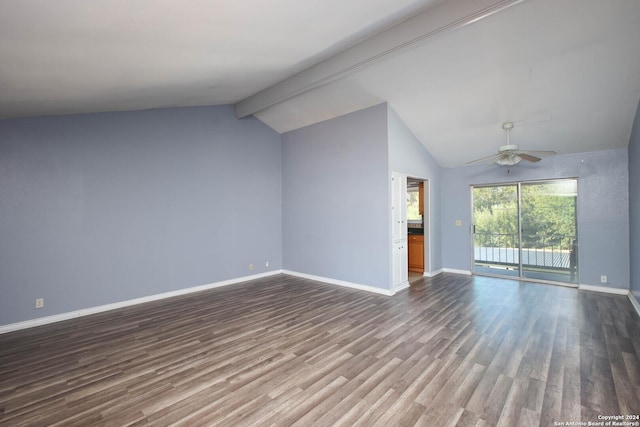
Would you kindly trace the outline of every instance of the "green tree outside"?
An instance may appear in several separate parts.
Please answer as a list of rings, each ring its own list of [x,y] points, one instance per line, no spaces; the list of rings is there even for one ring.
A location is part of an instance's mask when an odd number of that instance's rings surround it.
[[[555,182],[533,183],[525,183],[521,185],[521,209],[523,248],[570,250],[576,238],[576,217],[577,185],[575,180],[564,180]],[[473,192],[474,216],[476,239],[476,246],[517,248],[519,244],[518,237],[518,203],[517,184],[486,187],[474,187]]]

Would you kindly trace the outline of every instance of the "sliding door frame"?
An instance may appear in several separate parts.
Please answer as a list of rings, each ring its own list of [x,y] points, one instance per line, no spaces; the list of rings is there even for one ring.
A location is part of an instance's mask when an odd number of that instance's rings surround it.
[[[573,180],[576,184],[576,202],[574,210],[575,222],[575,237],[578,238],[578,205],[579,181],[577,177],[568,177],[566,178],[558,178],[534,180],[507,182],[498,183],[474,184],[470,184],[470,239],[471,249],[470,253],[471,257],[471,274],[476,275],[540,283],[544,283],[576,288],[579,287],[579,263],[576,263],[576,270],[575,272],[576,282],[566,282],[525,277],[523,271],[523,251],[522,202],[522,185],[552,183]],[[518,247],[518,276],[513,276],[480,272],[476,272],[475,247],[476,234],[475,230],[474,197],[473,192],[474,188],[483,188],[503,186],[515,186],[516,186],[517,195]],[[577,261],[578,251],[575,256]]]

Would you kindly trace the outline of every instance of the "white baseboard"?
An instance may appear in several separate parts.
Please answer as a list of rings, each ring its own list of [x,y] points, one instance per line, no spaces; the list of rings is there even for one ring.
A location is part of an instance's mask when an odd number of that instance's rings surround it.
[[[444,272],[444,269],[440,268],[440,269],[430,272],[424,272],[423,275],[425,277],[434,277]]]
[[[5,325],[0,325],[0,334],[58,322],[116,309],[158,300],[216,288],[279,274],[283,272],[282,270],[275,270],[275,271],[240,277],[223,281],[177,290],[133,299],[64,313],[24,321]]]
[[[635,295],[631,292],[629,292],[628,297],[630,300],[638,315],[640,316],[640,302],[636,299]]]
[[[452,273],[466,275],[472,275],[471,271],[467,270],[463,270],[447,268],[441,268],[442,272],[448,273]]]
[[[581,290],[596,292],[608,293],[612,294],[621,295],[626,295],[630,294],[628,289],[615,288],[599,286],[592,285],[580,284],[578,288]]]
[[[410,284],[409,281],[404,281],[398,285],[393,287],[393,294],[394,294],[404,289],[405,289],[409,288]]]
[[[372,286],[359,284],[351,282],[335,279],[319,276],[312,275],[288,270],[283,270],[282,273],[298,277],[322,282],[326,283],[355,289],[365,291],[371,292],[388,296],[392,296],[395,292],[387,289],[378,288]]]

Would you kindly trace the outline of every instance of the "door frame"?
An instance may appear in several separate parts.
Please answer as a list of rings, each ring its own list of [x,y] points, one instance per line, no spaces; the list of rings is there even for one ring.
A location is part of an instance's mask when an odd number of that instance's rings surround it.
[[[425,226],[425,234],[426,238],[424,242],[424,267],[423,276],[432,277],[432,273],[431,271],[432,265],[431,234],[432,236],[431,221],[431,196],[430,179],[411,174],[406,174],[406,179],[410,178],[414,180],[423,182],[423,222]]]
[[[578,177],[567,177],[563,178],[554,178],[534,180],[504,182],[480,184],[469,184],[470,210],[470,244],[471,248],[470,253],[471,274],[482,276],[516,280],[557,285],[576,288],[579,287],[579,279],[580,275],[579,270],[580,263],[576,264],[577,269],[576,274],[578,279],[576,283],[531,278],[523,276],[522,261],[522,223],[521,188],[522,184],[548,183],[553,182],[571,180],[575,180],[576,184],[575,227],[576,238],[579,240],[578,233],[579,228],[577,219],[578,217],[578,207],[579,181]],[[480,273],[476,272],[475,263],[475,232],[473,191],[474,187],[479,188],[502,186],[511,186],[515,185],[517,189],[517,195],[518,235],[519,242],[518,253],[518,271],[519,275],[517,277],[505,275],[486,273]],[[578,250],[576,257],[580,254]]]

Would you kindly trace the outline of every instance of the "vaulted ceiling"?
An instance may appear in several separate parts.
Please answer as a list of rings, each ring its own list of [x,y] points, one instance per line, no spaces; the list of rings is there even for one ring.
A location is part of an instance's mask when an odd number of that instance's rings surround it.
[[[329,0],[315,1],[276,0],[268,2],[257,0],[3,0],[0,4],[0,118],[234,103],[239,117],[252,114],[280,133],[387,101],[442,166],[458,166],[473,158],[491,155],[504,141],[502,122],[516,122],[510,139],[524,148],[569,153],[626,147],[640,94],[640,0]]]

